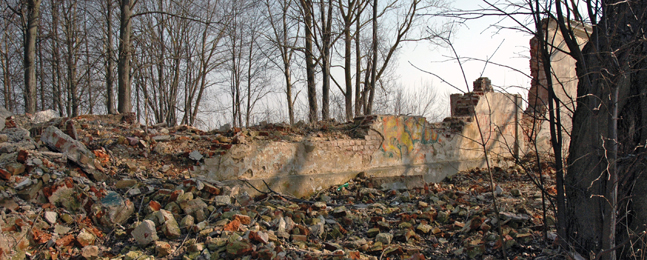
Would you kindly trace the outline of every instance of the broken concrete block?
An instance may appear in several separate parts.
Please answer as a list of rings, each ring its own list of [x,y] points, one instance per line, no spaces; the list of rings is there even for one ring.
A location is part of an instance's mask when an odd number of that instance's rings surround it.
[[[201,199],[195,199],[191,200],[179,202],[180,206],[185,213],[188,214],[192,214],[197,211],[202,210],[204,210],[208,205]]]
[[[50,211],[46,211],[44,215],[44,219],[49,223],[52,224],[56,223],[58,215],[56,212]]]
[[[393,238],[393,235],[389,233],[379,233],[376,237],[376,242],[380,242],[385,245],[390,244]]]
[[[109,192],[104,198],[100,200],[99,207],[95,213],[96,216],[101,216],[99,222],[104,225],[111,226],[114,224],[124,224],[130,217],[134,213],[135,205],[128,199],[124,200],[118,193],[114,192]]]
[[[203,158],[202,154],[198,151],[197,150],[193,150],[190,154],[189,152],[189,157],[190,159],[195,161],[199,161]]]
[[[84,228],[79,233],[76,238],[77,242],[83,247],[94,244],[94,242],[96,238],[92,233],[88,231]]]
[[[217,205],[215,206],[220,206],[231,205],[231,197],[228,195],[220,195],[214,197],[214,203]]]
[[[41,139],[50,149],[61,152],[66,155],[68,159],[76,163],[87,171],[92,171],[96,170],[93,163],[94,155],[91,151],[87,149],[83,143],[77,141],[54,126],[50,126],[45,129],[41,135]]]
[[[132,232],[132,235],[140,246],[145,246],[159,239],[156,232],[155,223],[150,220],[145,220],[137,226]]]
[[[173,251],[171,246],[168,242],[160,241],[156,241],[155,244],[155,251],[157,252],[157,256],[160,257],[164,257],[172,253]]]
[[[98,246],[90,245],[83,247],[81,251],[81,255],[87,259],[90,259],[99,255],[99,250]]]

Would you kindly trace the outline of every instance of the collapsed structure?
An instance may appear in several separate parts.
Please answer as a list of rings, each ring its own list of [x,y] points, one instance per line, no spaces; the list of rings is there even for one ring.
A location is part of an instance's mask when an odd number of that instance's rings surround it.
[[[346,135],[332,137],[319,134],[313,134],[289,140],[265,140],[233,146],[213,157],[204,159],[204,163],[194,168],[193,172],[208,179],[235,183],[241,181],[250,182],[256,187],[267,186],[273,190],[301,196],[312,193],[331,185],[339,185],[362,171],[373,177],[387,178],[385,185],[413,187],[422,180],[429,182],[437,182],[460,171],[476,167],[486,167],[486,152],[492,166],[503,166],[535,149],[541,152],[551,152],[549,123],[546,117],[549,88],[540,53],[539,39],[534,38],[530,41],[531,51],[530,65],[532,78],[525,112],[522,108],[526,105],[520,95],[494,92],[489,79],[481,78],[474,81],[472,93],[450,95],[451,117],[436,123],[427,122],[424,117],[389,115],[375,115],[360,117],[340,128]],[[577,77],[575,71],[575,61],[565,52],[567,48],[555,21],[547,19],[542,22],[546,30],[553,88],[563,107],[561,113],[564,150],[569,149],[571,121],[576,102]],[[586,27],[574,23],[575,32],[582,47],[588,41]],[[251,187],[248,192],[255,193]]]
[[[462,170],[486,166],[484,153],[486,149],[493,165],[501,165],[518,154],[525,145],[521,127],[522,109],[522,100],[520,95],[493,92],[488,78],[479,78],[474,83],[474,91],[463,95],[452,95],[452,116],[439,123],[428,123],[424,117],[410,116],[380,115],[362,116],[337,128],[342,135],[331,136],[321,133],[313,133],[288,140],[256,140],[228,147],[225,151],[209,158],[205,158],[203,163],[192,170],[210,180],[230,182],[249,182],[256,187],[264,187],[266,182],[272,190],[299,196],[307,195],[330,186],[342,184],[361,172],[371,177],[392,178],[383,184],[412,188],[425,182],[437,182]],[[250,187],[248,193],[256,193]]]

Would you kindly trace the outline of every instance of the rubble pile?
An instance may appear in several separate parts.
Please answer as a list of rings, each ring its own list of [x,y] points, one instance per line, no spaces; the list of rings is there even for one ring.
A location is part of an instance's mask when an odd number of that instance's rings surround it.
[[[501,259],[501,248],[505,248],[511,258],[524,259],[548,258],[560,253],[544,242],[541,196],[521,167],[498,170],[495,175],[500,182],[495,191],[500,204],[503,238],[499,240],[496,214],[492,209],[492,193],[484,171],[477,169],[459,174],[441,183],[428,183],[414,190],[384,188],[372,178],[361,173],[346,184],[321,191],[309,198],[296,198],[257,186],[260,196],[252,197],[236,186],[230,186],[191,175],[189,169],[205,157],[226,151],[233,145],[260,139],[298,138],[305,130],[279,125],[268,125],[253,129],[233,128],[207,132],[188,126],[168,127],[161,125],[145,126],[134,122],[132,114],[106,116],[84,116],[36,122],[31,118],[8,116],[0,137],[0,259],[225,259]],[[349,139],[344,133],[317,133]]]

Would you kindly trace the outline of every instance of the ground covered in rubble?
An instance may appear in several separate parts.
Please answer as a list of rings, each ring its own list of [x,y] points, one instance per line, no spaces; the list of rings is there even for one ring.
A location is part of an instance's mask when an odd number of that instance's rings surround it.
[[[483,169],[462,172],[440,183],[426,183],[423,188],[412,190],[383,190],[368,176],[361,174],[343,185],[323,190],[307,198],[295,198],[257,186],[264,194],[253,198],[239,189],[191,175],[189,169],[204,156],[209,156],[249,139],[280,139],[304,132],[282,125],[268,125],[260,129],[228,129],[206,132],[187,126],[168,128],[159,125],[147,127],[133,122],[132,116],[84,116],[71,119],[57,118],[44,122],[29,116],[9,117],[0,136],[0,259],[344,259],[503,259],[502,247],[510,259],[562,259],[561,252],[553,244],[554,232],[545,232],[541,194],[537,186],[540,175],[523,170],[535,168],[530,164],[493,170],[496,184],[494,191],[499,207],[500,219],[497,224],[488,172]],[[549,167],[543,167],[545,173],[541,176],[549,194],[554,192]],[[549,212],[546,220],[551,226],[554,221]],[[498,223],[504,236],[499,240]]]

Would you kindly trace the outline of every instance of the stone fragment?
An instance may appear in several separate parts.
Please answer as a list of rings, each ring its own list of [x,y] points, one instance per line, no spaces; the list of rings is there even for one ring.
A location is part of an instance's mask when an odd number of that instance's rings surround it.
[[[145,246],[159,239],[156,232],[155,223],[150,220],[145,220],[137,226],[132,232],[132,235],[140,246]]]
[[[202,154],[198,151],[197,150],[193,150],[190,154],[189,152],[189,157],[190,159],[195,161],[199,161],[203,158]]]
[[[172,253],[173,252],[172,247],[168,242],[160,241],[155,241],[155,251],[157,252],[157,256],[160,257],[164,257]]]
[[[117,192],[109,192],[105,197],[101,199],[99,212],[96,213],[96,215],[101,216],[101,223],[108,226],[112,226],[114,224],[118,224],[123,225],[130,217],[134,213],[135,207],[134,203],[127,199],[125,201]]]
[[[41,193],[43,186],[43,182],[39,180],[33,180],[31,181],[32,185],[18,192],[18,196],[22,199],[28,201],[30,201],[36,198],[39,194],[43,194]]]
[[[421,224],[417,226],[416,229],[421,232],[425,234],[429,233],[432,229],[433,227],[429,225],[425,224]]]
[[[115,188],[120,189],[130,188],[131,187],[137,185],[137,180],[131,179],[122,179],[124,180],[120,180],[115,183]]]
[[[94,242],[96,238],[92,233],[88,231],[84,228],[79,233],[76,238],[77,242],[83,247],[94,244]]]
[[[521,195],[521,194],[520,190],[515,188],[516,189],[513,189],[510,191],[512,196],[516,197],[520,197]]]
[[[249,225],[251,222],[251,218],[249,216],[240,214],[237,214],[232,217],[237,220],[238,220],[244,225]]]
[[[72,229],[68,227],[63,225],[58,225],[57,223],[54,228],[54,232],[59,235],[64,235],[70,232],[71,230]]]
[[[41,141],[45,143],[50,149],[61,152],[70,160],[78,164],[86,171],[92,171],[96,170],[93,163],[91,163],[95,156],[90,150],[88,150],[84,144],[74,139],[57,128],[53,126],[50,126],[45,129],[41,135]]]
[[[199,197],[198,199],[194,199],[187,201],[179,202],[180,206],[185,213],[188,214],[192,214],[197,211],[206,209],[208,205],[201,199]]]
[[[227,253],[231,255],[238,256],[245,255],[251,253],[253,250],[253,246],[249,242],[241,241],[231,241],[227,244],[226,249]]]
[[[222,206],[231,205],[231,197],[228,195],[220,195],[214,197],[214,202],[216,205],[217,206]]]
[[[5,134],[0,134],[0,143],[4,143],[8,141],[8,136]]]
[[[44,215],[44,219],[49,223],[52,224],[56,223],[58,215],[56,212],[50,211],[46,211]]]
[[[4,181],[10,180],[10,179],[12,175],[11,173],[3,169],[0,169],[0,179],[6,180]]]
[[[83,247],[81,251],[81,255],[87,259],[94,258],[92,257],[97,257],[99,254],[99,250],[98,246],[90,245]]]
[[[393,235],[389,233],[379,233],[376,237],[376,242],[381,242],[381,243],[386,245],[391,243],[392,239],[393,239]]]
[[[268,244],[269,242],[269,235],[266,233],[261,231],[255,232],[257,231],[250,231],[249,236],[250,240],[255,242],[259,242],[264,244]]]
[[[194,225],[194,217],[190,215],[186,215],[179,223],[181,228],[188,228]]]

